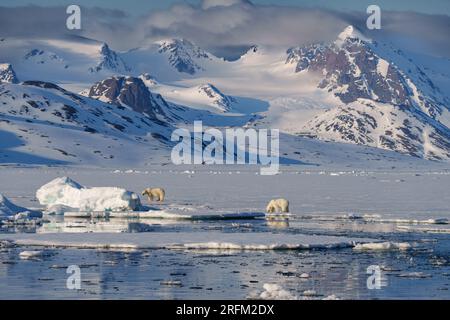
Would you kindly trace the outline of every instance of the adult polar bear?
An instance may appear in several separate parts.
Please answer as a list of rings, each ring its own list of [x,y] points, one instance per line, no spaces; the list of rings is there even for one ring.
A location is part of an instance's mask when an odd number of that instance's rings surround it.
[[[150,203],[151,202],[155,199],[156,201],[163,202],[165,197],[165,190],[162,188],[146,188],[142,193],[143,196],[147,195],[149,199]]]
[[[289,211],[289,201],[285,199],[281,198],[282,199],[274,199],[270,201],[266,208],[267,213],[288,213]]]

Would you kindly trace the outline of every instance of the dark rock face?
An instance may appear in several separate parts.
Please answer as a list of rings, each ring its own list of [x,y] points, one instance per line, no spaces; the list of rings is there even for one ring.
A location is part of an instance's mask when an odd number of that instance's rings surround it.
[[[296,72],[309,71],[324,75],[318,87],[334,93],[342,102],[347,104],[355,101],[360,98],[373,100],[377,102],[410,108],[418,104],[412,100],[413,93],[403,73],[393,64],[379,57],[374,51],[371,44],[357,38],[348,38],[340,45],[333,44],[328,45],[316,44],[288,49],[287,63],[296,63]],[[421,98],[427,113],[434,118],[442,113],[443,106],[436,102],[421,95]]]
[[[316,44],[289,49],[286,63],[295,64],[295,72],[311,72],[322,77],[317,86],[332,93],[340,99],[342,104],[319,115],[307,123],[302,130],[321,139],[359,144],[391,150],[417,157],[439,160],[450,158],[450,129],[439,121],[448,108],[444,99],[436,98],[438,90],[421,70],[417,67],[417,85],[401,70],[393,63],[380,57],[376,43],[371,43],[353,35],[353,27],[348,27],[333,44]]]
[[[11,65],[12,64],[0,64],[0,82],[14,83],[18,83],[19,81]]]
[[[164,41],[160,44],[159,53],[169,53],[169,60],[170,64],[180,72],[186,73],[192,75],[199,71],[203,69],[195,60],[202,59],[210,59],[210,56],[204,51],[190,42],[184,39],[175,39],[170,41]]]
[[[158,114],[164,116],[163,106],[167,106],[167,102],[159,95],[155,95],[150,92],[141,79],[133,77],[112,77],[94,84],[89,91],[89,97],[97,99],[120,106],[127,106],[140,113],[146,114],[150,117],[156,119]]]

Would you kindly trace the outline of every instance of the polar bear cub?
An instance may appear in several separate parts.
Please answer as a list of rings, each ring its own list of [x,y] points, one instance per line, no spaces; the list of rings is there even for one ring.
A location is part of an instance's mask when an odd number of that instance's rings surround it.
[[[151,203],[155,198],[155,201],[163,202],[165,197],[165,190],[162,188],[146,188],[142,193],[143,196],[147,195],[148,198]]]
[[[280,212],[284,213],[288,213],[289,211],[289,201],[285,199],[281,198],[282,199],[275,199],[270,201],[266,208],[267,213],[280,213]]]

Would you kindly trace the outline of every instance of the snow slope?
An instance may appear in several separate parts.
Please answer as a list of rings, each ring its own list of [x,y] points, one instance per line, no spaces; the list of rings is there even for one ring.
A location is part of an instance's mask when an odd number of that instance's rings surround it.
[[[299,152],[312,153],[311,150],[301,150],[306,144],[314,149],[323,145],[320,141],[292,146],[297,140],[291,136],[305,136],[316,139],[388,150],[426,159],[447,161],[449,157],[449,95],[445,86],[450,78],[450,61],[405,53],[391,44],[372,42],[350,25],[343,32],[337,34],[335,42],[290,48],[253,46],[237,61],[226,61],[213,55],[185,39],[163,40],[124,52],[116,52],[103,42],[77,37],[48,40],[30,40],[7,38],[1,44],[0,60],[12,64],[18,78],[25,81],[36,80],[54,83],[68,92],[77,92],[108,104],[132,110],[150,117],[154,123],[151,129],[136,128],[141,137],[150,134],[162,141],[174,127],[192,125],[193,120],[203,120],[206,125],[220,127],[239,126],[280,129],[286,139],[282,144]],[[30,147],[34,156],[41,156],[40,162],[45,162],[42,143],[37,147]],[[20,149],[24,149],[18,135],[13,144]],[[20,122],[16,127],[25,130],[29,123]],[[84,153],[82,162],[87,163],[96,158],[88,159]],[[102,128],[89,127],[94,131],[105,132]],[[95,103],[90,99],[84,101],[86,106]],[[86,151],[74,150],[72,156]],[[120,123],[115,123],[117,128],[127,127]],[[64,154],[56,160],[67,160]],[[341,150],[351,150],[346,145]],[[104,135],[101,140],[109,138]]]
[[[35,81],[29,81],[22,84],[0,84],[0,134],[6,139],[1,142],[2,151],[0,162],[5,163],[54,163],[91,164],[106,165],[116,163],[143,163],[151,160],[151,156],[160,160],[163,153],[155,153],[154,150],[159,148],[168,150],[168,141],[167,137],[171,131],[169,125],[147,115],[135,111],[127,106],[119,106],[102,102],[75,94],[50,83]],[[121,152],[125,148],[130,152]]]

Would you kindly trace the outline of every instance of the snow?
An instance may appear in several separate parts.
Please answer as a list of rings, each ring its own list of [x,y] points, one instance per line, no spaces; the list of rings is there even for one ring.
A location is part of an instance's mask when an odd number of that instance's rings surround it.
[[[351,25],[349,25],[339,34],[336,41],[335,40],[336,45],[340,47],[347,39],[358,39],[366,41],[370,41],[366,37],[361,34],[356,28]]]
[[[22,259],[33,259],[38,258],[44,255],[44,251],[34,250],[36,251],[24,251],[20,252],[19,257]]]
[[[367,243],[357,244],[354,248],[354,250],[362,251],[365,250],[370,250],[378,251],[383,250],[381,251],[388,250],[402,250],[400,251],[408,250],[412,248],[411,244],[407,243],[384,242],[378,242],[376,243]]]
[[[82,211],[112,211],[135,210],[140,207],[140,201],[138,196],[134,193],[121,188],[106,187],[88,188],[84,187],[67,177],[57,178],[46,184],[37,190],[36,196],[40,204],[50,208],[56,205],[76,208]]]
[[[247,250],[256,251],[279,250],[309,250],[313,249],[332,250],[347,248],[351,248],[359,243],[370,242],[374,239],[331,236],[299,235],[264,233],[245,233],[233,234],[212,231],[208,232],[156,232],[134,233],[53,233],[25,234],[0,234],[0,240],[10,240],[20,246],[40,246],[85,248],[96,249],[163,249],[176,250],[180,249],[189,250]]]
[[[378,73],[379,73],[384,77],[386,77],[388,72],[389,66],[389,62],[388,62],[385,60],[380,58],[378,61],[377,68]]]
[[[32,217],[36,217],[40,216],[40,214],[31,210],[29,210],[23,207],[18,206],[14,204],[10,201],[3,195],[0,192],[0,219],[8,217],[11,218],[11,217],[15,220],[23,219],[27,219]]]
[[[263,285],[264,291],[260,294],[259,298],[265,300],[298,300],[298,297],[283,289],[280,285],[267,283]]]

